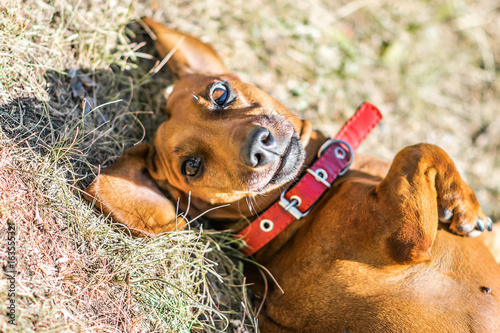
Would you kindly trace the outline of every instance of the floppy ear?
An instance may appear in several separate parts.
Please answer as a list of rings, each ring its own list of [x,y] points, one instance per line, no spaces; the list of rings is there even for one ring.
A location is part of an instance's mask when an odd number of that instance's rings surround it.
[[[183,228],[186,224],[184,218],[176,216],[176,206],[163,195],[150,176],[146,166],[146,160],[153,148],[147,144],[142,144],[128,150],[114,163],[103,170],[86,190],[84,197],[91,202],[95,202],[97,208],[106,214],[110,214],[115,222],[119,222],[129,228],[134,236],[152,235]]]
[[[161,57],[165,58],[169,52],[174,51],[167,63],[171,70],[180,77],[189,74],[227,74],[228,70],[217,55],[213,48],[209,45],[202,42],[198,39],[189,35],[169,29],[149,18],[143,17],[142,21],[153,31],[156,36],[156,47]]]

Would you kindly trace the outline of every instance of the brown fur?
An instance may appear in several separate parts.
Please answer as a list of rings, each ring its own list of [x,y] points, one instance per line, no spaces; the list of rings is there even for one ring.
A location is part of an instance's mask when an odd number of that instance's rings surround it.
[[[256,260],[267,267],[284,291],[271,284],[258,322],[262,332],[500,332],[500,269],[486,245],[500,258],[498,228],[476,238],[466,237],[479,235],[478,217],[488,228],[487,218],[481,209],[472,190],[461,179],[453,163],[444,151],[434,145],[420,144],[405,149],[398,154],[391,165],[366,156],[357,155],[350,171],[338,179],[307,217],[293,223],[255,255]],[[157,47],[162,56],[177,48],[167,65],[181,78],[169,97],[167,105],[168,120],[160,125],[152,143],[133,148],[101,173],[87,190],[89,200],[97,199],[98,206],[117,221],[141,233],[155,234],[184,226],[184,220],[176,217],[177,199],[181,210],[186,210],[190,194],[190,214],[194,216],[221,204],[229,206],[208,212],[209,217],[222,226],[230,226],[236,231],[243,226],[235,222],[243,216],[250,218],[276,201],[284,184],[269,184],[278,162],[256,167],[245,165],[240,158],[242,144],[255,126],[266,127],[280,143],[298,135],[307,155],[303,165],[310,165],[319,147],[327,138],[319,132],[311,131],[309,123],[300,120],[275,100],[254,86],[240,81],[234,74],[230,74],[212,49],[194,38],[168,29],[149,19],[143,20],[157,35]],[[219,111],[209,97],[209,87],[216,81],[224,81],[232,87],[235,97],[232,103]],[[191,178],[179,172],[183,159],[193,155],[202,156],[204,170],[201,177]],[[264,281],[256,274],[254,290],[263,295],[265,289]],[[454,214],[444,224],[437,221],[448,217],[445,208]]]

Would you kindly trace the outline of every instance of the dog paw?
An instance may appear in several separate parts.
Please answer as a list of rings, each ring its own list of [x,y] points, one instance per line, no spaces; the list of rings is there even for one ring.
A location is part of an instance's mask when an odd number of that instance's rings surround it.
[[[468,202],[465,200],[458,200],[453,204],[441,204],[439,207],[439,219],[441,222],[449,224],[449,230],[455,234],[470,237],[476,237],[486,230],[488,231],[492,231],[493,225],[491,218],[485,215],[478,203],[474,194],[473,200]]]

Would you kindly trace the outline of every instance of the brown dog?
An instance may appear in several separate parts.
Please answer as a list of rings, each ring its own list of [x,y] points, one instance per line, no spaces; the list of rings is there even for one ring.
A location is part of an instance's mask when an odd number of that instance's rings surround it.
[[[495,246],[495,231],[476,238],[483,230],[492,228],[491,221],[482,211],[472,190],[463,182],[450,158],[435,145],[419,144],[402,150],[390,165],[371,158],[357,155],[350,170],[336,180],[307,216],[296,221],[255,254],[255,258],[269,269],[284,292],[272,285],[268,286],[264,307],[259,317],[259,325],[262,332],[309,331],[316,332],[500,332],[500,268],[484,243]],[[88,189],[88,200],[95,200],[101,209],[138,234],[154,234],[184,227],[186,220],[175,215],[177,207],[193,216],[223,204],[227,206],[209,211],[206,215],[221,227],[231,227],[235,232],[242,230],[241,216],[249,221],[279,198],[280,194],[314,159],[319,148],[328,138],[312,129],[309,122],[300,120],[278,102],[254,86],[242,82],[224,66],[211,47],[190,36],[168,29],[149,19],[143,19],[157,36],[157,48],[162,57],[175,50],[167,64],[179,79],[168,99],[167,108],[168,120],[160,125],[152,143],[134,147],[101,173]],[[264,293],[264,282],[256,279],[256,292]],[[439,220],[448,223],[446,228],[438,228]]]

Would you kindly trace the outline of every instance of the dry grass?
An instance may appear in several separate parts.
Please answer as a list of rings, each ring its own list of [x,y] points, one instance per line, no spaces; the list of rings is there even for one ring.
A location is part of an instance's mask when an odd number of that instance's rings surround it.
[[[334,133],[364,99],[379,106],[386,120],[360,149],[388,160],[403,146],[423,141],[436,143],[448,151],[477,193],[486,211],[500,221],[500,111],[500,9],[496,0],[408,1],[397,4],[389,1],[269,1],[168,1],[26,0],[3,0],[0,7],[0,236],[5,234],[7,220],[16,222],[18,271],[17,326],[9,326],[4,316],[0,317],[0,331],[87,331],[128,332],[151,331],[254,331],[251,310],[244,290],[241,264],[224,234],[193,229],[146,240],[133,239],[115,229],[79,198],[79,190],[93,178],[99,164],[107,165],[127,148],[150,137],[162,116],[163,88],[173,82],[168,75],[147,75],[155,61],[144,54],[150,51],[140,43],[141,35],[131,38],[129,21],[147,14],[212,43],[227,62],[244,80],[253,82],[328,133]],[[5,313],[7,302],[6,279],[0,280],[0,311]],[[0,262],[6,262],[6,240],[0,240]]]
[[[18,236],[17,267],[17,300],[18,316],[16,329],[20,332],[43,331],[155,332],[220,330],[230,326],[229,319],[240,318],[230,312],[229,305],[238,308],[240,299],[234,300],[234,295],[243,294],[240,286],[242,277],[234,264],[221,251],[231,252],[230,239],[219,233],[188,230],[149,239],[135,239],[117,230],[83,206],[67,182],[67,168],[55,165],[53,156],[42,157],[34,155],[32,150],[12,146],[3,138],[0,150],[0,188],[3,192],[0,216],[3,221],[15,221]],[[0,326],[2,333],[15,330],[2,319]],[[2,312],[6,310],[7,295],[4,291],[0,295]],[[0,230],[2,235],[6,234],[7,223],[2,223]],[[2,290],[6,290],[6,280],[2,280]],[[5,261],[5,249],[2,248],[2,257]]]

